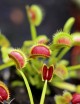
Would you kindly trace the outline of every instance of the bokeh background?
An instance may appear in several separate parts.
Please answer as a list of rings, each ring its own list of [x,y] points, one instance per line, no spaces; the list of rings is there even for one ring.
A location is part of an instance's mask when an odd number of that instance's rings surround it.
[[[43,9],[45,15],[43,21],[39,27],[37,27],[37,29],[38,35],[42,34],[46,34],[48,37],[52,38],[53,33],[54,33],[58,30],[62,29],[63,26],[66,20],[71,16],[72,16],[71,11],[71,1],[69,0],[0,0],[0,30],[10,41],[12,45],[12,46],[16,47],[20,47],[22,45],[23,41],[27,39],[31,39],[30,30],[28,20],[26,14],[25,6],[27,5],[36,4],[40,5]]]

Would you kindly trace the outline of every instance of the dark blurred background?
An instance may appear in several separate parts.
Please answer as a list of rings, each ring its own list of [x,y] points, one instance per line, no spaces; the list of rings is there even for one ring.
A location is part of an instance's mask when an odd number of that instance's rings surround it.
[[[71,11],[70,13],[71,7],[71,1],[69,0],[0,0],[0,29],[3,34],[6,35],[6,36],[10,41],[12,45],[12,46],[16,47],[20,47],[22,45],[23,41],[27,39],[31,39],[30,30],[28,20],[26,14],[25,6],[27,5],[36,4],[41,5],[39,6],[43,7],[44,11],[45,11],[45,15],[43,21],[39,27],[37,27],[37,29],[38,35],[42,34],[46,34],[47,36],[51,38],[53,33],[54,33],[58,30],[62,28],[66,20],[71,16],[72,16]]]
[[[40,5],[43,9],[45,15],[43,20],[40,26],[38,27],[37,28],[38,35],[43,35],[43,34],[47,35],[51,40],[53,35],[56,31],[63,29],[64,24],[69,17],[75,17],[75,22],[74,26],[72,30],[72,32],[75,31],[80,31],[80,0],[0,0],[0,29],[1,33],[3,33],[9,40],[14,48],[18,48],[22,46],[23,42],[26,40],[30,40],[31,38],[30,28],[29,25],[28,18],[27,18],[25,6],[28,5],[35,4]],[[71,60],[71,58],[72,56],[70,55],[72,50],[70,50],[64,58]],[[75,54],[75,49],[73,51]],[[78,46],[78,50],[80,49]],[[75,56],[76,58],[76,55]]]

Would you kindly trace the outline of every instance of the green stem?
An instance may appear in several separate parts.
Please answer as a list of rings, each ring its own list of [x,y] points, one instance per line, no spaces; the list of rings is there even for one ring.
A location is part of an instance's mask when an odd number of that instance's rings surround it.
[[[27,79],[24,74],[20,69],[19,71],[23,78],[27,89],[30,100],[30,104],[34,104],[32,93]]]
[[[55,49],[53,52],[53,53],[55,57],[58,53],[60,49]]]
[[[70,66],[66,68],[70,71],[76,70],[80,70],[80,65],[73,65],[75,66]]]
[[[65,48],[64,48],[58,56],[57,59],[58,62],[70,49],[69,47]]]
[[[30,18],[28,13],[29,7],[30,6],[26,6],[27,14],[30,25],[31,32],[32,40],[35,40],[37,36],[37,32],[35,26],[31,23]]]
[[[40,101],[40,104],[44,104],[45,97],[46,93],[47,85],[47,79],[44,84],[42,93]]]
[[[54,81],[53,86],[57,87],[61,89],[63,89],[73,92],[77,91],[76,90],[76,86],[72,84],[70,84],[66,82],[55,82]]]
[[[30,22],[30,26],[31,32],[32,40],[35,40],[37,36],[36,27],[32,24]]]
[[[0,66],[0,71],[6,68],[14,65],[14,62],[10,61],[12,62],[8,61],[10,62],[5,63],[1,65]]]

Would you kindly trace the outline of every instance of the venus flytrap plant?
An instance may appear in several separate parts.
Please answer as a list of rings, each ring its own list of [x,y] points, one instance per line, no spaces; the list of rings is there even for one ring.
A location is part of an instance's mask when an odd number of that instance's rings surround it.
[[[15,61],[16,67],[17,69],[21,69],[24,68],[27,63],[27,59],[23,52],[22,51],[18,49],[16,49],[12,50],[9,54],[9,58],[13,59],[14,63]]]
[[[72,36],[68,33],[64,32],[57,32],[55,35],[54,33],[53,42],[50,46],[50,47],[54,54],[55,55],[52,55],[56,57],[56,59],[55,62],[58,62],[69,50],[72,46],[73,42]],[[64,49],[59,53],[59,52],[62,48]],[[57,56],[57,58],[56,56],[58,53],[60,54]],[[54,46],[54,51],[53,49]]]
[[[62,80],[67,78],[68,76],[68,74],[67,67],[66,67],[62,64],[58,64],[60,65],[57,65],[54,71],[54,75],[55,74],[62,79]]]
[[[72,47],[73,44],[73,39],[72,36],[70,36],[70,32],[73,25],[75,21],[75,19],[72,17],[68,19],[63,28],[63,34],[64,34],[63,39],[61,39],[59,40],[56,38],[56,40],[58,40],[59,41],[59,43],[63,43],[64,44],[64,47],[66,45],[70,46],[70,47],[66,47],[62,50],[62,52],[59,54],[59,56],[58,56],[58,60],[60,60],[70,49]],[[67,37],[66,37],[67,39],[65,39],[65,35],[68,34]],[[59,36],[57,36],[59,38]],[[65,33],[67,33],[65,34]],[[70,44],[69,44],[70,43]]]
[[[47,83],[49,81],[51,81],[51,85],[55,86],[62,89],[66,89],[72,92],[76,92],[77,90],[76,86],[72,84],[65,82],[65,79],[70,78],[69,73],[70,73],[79,68],[80,68],[80,65],[70,66],[68,66],[69,62],[70,61],[62,60],[61,60],[66,53],[74,46],[76,45],[80,45],[79,40],[79,35],[78,33],[76,37],[75,35],[77,34],[70,34],[71,29],[75,20],[72,16],[65,24],[62,30],[64,31],[58,31],[58,32],[54,34],[52,42],[50,44],[48,37],[44,35],[38,36],[37,35],[36,26],[38,26],[40,25],[43,18],[43,14],[41,9],[40,7],[36,5],[31,5],[33,6],[26,6],[26,10],[28,18],[30,25],[32,40],[28,40],[24,41],[23,45],[21,48],[21,50],[15,49],[17,50],[13,49],[12,48],[9,41],[1,34],[0,37],[1,40],[0,43],[2,55],[2,57],[4,64],[0,65],[0,70],[4,70],[3,69],[11,66],[16,65],[16,68],[23,78],[29,95],[30,101],[31,104],[34,104],[32,95],[30,87],[29,88],[29,83],[38,88],[43,89],[41,97],[40,104],[44,104],[45,96],[47,91],[51,92],[50,91],[50,90]],[[14,60],[13,61],[8,58],[8,54],[9,52],[9,57]],[[42,75],[42,79],[44,80],[44,84],[41,79],[41,75]],[[53,72],[55,77],[53,78],[52,79],[53,74]],[[62,101],[66,99],[64,98],[62,98]],[[26,56],[24,55],[25,53],[26,55]],[[54,68],[54,72],[53,70]],[[24,74],[25,72],[25,76]],[[29,82],[28,84],[28,80]],[[46,90],[47,89],[49,90]]]
[[[63,47],[68,46],[69,48],[72,44],[72,40],[73,42],[71,35],[67,33],[63,32],[59,32],[55,34],[53,39],[53,43],[54,45],[60,47],[58,46]]]
[[[48,46],[44,45],[44,44],[37,44],[37,45],[33,45],[33,46],[30,52],[32,52],[30,53],[30,56],[36,56],[36,57],[39,56],[39,57],[43,57],[44,55],[46,57],[52,58],[50,57],[51,56],[51,51]],[[58,43],[58,46],[61,46],[60,49],[62,46],[69,46],[69,44],[66,44],[66,40],[61,39],[64,38],[63,32],[58,33],[60,37],[60,40],[58,36],[56,36],[58,38],[54,40],[58,40],[58,42],[60,42]],[[53,59],[51,63],[51,65],[52,63],[56,62],[52,56]],[[59,70],[56,75],[60,76],[60,75],[58,75],[58,73],[60,74]],[[57,41],[54,42],[57,44]],[[30,43],[30,45],[33,43]],[[53,56],[55,53],[53,53]],[[32,66],[35,66],[32,64]],[[61,35],[60,33],[62,33]],[[67,43],[69,43],[68,41]],[[61,43],[61,45],[59,43]],[[53,46],[55,46],[55,44]],[[43,50],[42,52],[41,50]],[[50,63],[48,63],[50,65]],[[68,39],[69,40],[69,38]],[[66,33],[65,33],[66,34]],[[70,37],[70,36],[69,36]],[[71,38],[70,39],[71,39]],[[63,40],[63,41],[62,40]],[[29,44],[28,45],[29,45]],[[53,61],[54,61],[54,62]],[[56,64],[56,63],[55,63]],[[33,67],[34,68],[34,67]]]
[[[15,49],[17,50],[14,50],[9,53],[9,57],[15,62],[16,67],[20,73],[24,80],[28,93],[30,99],[30,103],[33,104],[34,104],[32,93],[27,79],[22,71],[22,70],[25,66],[27,62],[27,61],[26,57],[22,51]]]
[[[30,40],[24,41],[22,48],[21,48],[23,52],[27,55],[29,55],[30,51],[30,47],[34,46],[32,45],[35,44],[33,45],[40,44],[47,44],[49,41],[48,37],[45,35],[39,35],[41,36],[36,36],[38,37],[34,40]]]
[[[4,104],[3,102],[6,100],[7,101],[9,99],[10,95],[9,91],[6,85],[1,81],[0,82],[0,102]]]
[[[36,44],[38,45],[34,45],[31,49],[31,53],[30,51],[31,56],[29,57],[46,57],[46,58],[50,57],[51,53],[51,51],[48,46],[47,46],[43,44]]]
[[[76,94],[73,94],[71,102],[73,104],[79,104],[80,102],[80,94],[74,93]]]
[[[64,104],[62,103],[66,104],[70,104],[71,100],[72,100],[72,96],[71,93],[70,93],[66,91],[62,93],[64,94],[61,96],[62,95],[57,95],[55,96],[55,100],[56,104]]]
[[[22,71],[21,71],[24,66],[25,66],[26,62],[26,57],[25,59],[26,55],[25,57],[24,54],[19,50],[14,50],[10,52],[9,55],[10,58],[13,59],[16,64],[16,67],[19,71],[23,78],[27,88],[30,100],[31,104],[34,104],[32,95],[31,90],[28,83],[27,79]],[[45,83],[43,89],[41,98],[40,103],[40,104],[44,104],[44,101],[47,87],[47,81],[50,81],[52,77],[53,73],[53,66],[51,66],[50,65],[49,70],[45,64],[42,69],[42,77],[44,81],[45,79]],[[46,50],[46,53],[40,54],[40,52],[38,52],[42,49],[38,49],[36,52],[36,55],[37,53],[40,57],[41,55],[44,56],[47,52]],[[34,50],[33,54],[35,52]]]
[[[36,5],[31,5],[30,7],[28,6],[26,7],[28,14],[29,22],[30,20],[31,24],[33,24],[35,26],[39,26],[41,24],[43,17],[43,15],[41,7]]]
[[[42,44],[47,44],[49,41],[48,37],[45,35],[40,35],[42,36],[38,36],[35,40],[35,43]]]
[[[56,104],[63,104],[64,101],[64,104],[79,104],[80,102],[80,94],[76,93],[72,94],[69,92],[65,91],[64,90],[63,95],[57,95],[55,96],[55,100]]]
[[[42,95],[41,94],[40,104],[44,104],[45,97],[47,88],[47,81],[51,81],[53,74],[53,69],[54,69],[53,65],[48,68],[46,65],[43,65],[42,70],[42,80],[45,81],[43,88]]]
[[[6,68],[14,65],[15,64],[11,61],[9,61],[8,55],[8,51],[9,53],[12,48],[11,49],[11,45],[8,39],[1,33],[0,34],[0,48],[1,46],[0,50],[2,54],[2,62],[3,60],[4,64],[0,65],[0,70],[2,70]]]
[[[59,49],[64,48],[58,56],[57,58],[58,62],[65,54],[70,48],[72,45],[73,41],[71,35],[67,33],[63,32],[58,32],[60,33],[56,33],[53,40],[53,44],[57,47],[61,48]]]
[[[10,100],[10,93],[8,88],[5,84],[5,82],[4,84],[1,80],[0,83],[0,104],[6,104],[4,103],[9,104],[11,104],[12,103],[14,99]]]
[[[64,47],[71,47],[72,43],[72,38],[70,34],[66,33],[61,31],[62,32],[59,32],[55,33],[53,37],[53,41],[50,47],[52,50],[52,48],[56,49],[56,48],[60,49]]]
[[[31,33],[32,37],[32,40],[35,40],[37,36],[37,34],[35,26],[39,26],[42,21],[43,17],[42,11],[40,7],[36,5],[32,5],[31,7],[27,6],[26,5],[26,9],[28,17],[30,24]]]
[[[52,77],[53,73],[53,66],[51,66],[50,65],[49,70],[46,65],[43,65],[42,70],[42,78],[45,82],[43,87],[42,96],[41,94],[40,104],[44,104],[44,101],[46,93],[47,85],[47,81],[50,81]],[[51,53],[50,49],[45,45],[41,44],[40,44],[33,46],[31,49],[31,56],[34,57],[34,56],[38,57],[42,57],[49,58]]]
[[[31,31],[32,40],[35,40],[37,36],[37,32],[35,27],[34,24],[31,23],[31,21],[35,19],[35,13],[31,11],[30,12],[30,7],[28,6],[26,6],[27,15],[30,23],[30,27]]]
[[[73,25],[75,21],[75,18],[74,17],[70,17],[65,24],[63,28],[63,31],[67,33],[70,33]]]

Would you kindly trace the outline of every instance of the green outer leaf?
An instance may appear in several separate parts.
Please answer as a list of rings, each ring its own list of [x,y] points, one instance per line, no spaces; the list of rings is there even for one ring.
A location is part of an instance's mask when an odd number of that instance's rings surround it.
[[[76,92],[80,94],[80,85],[77,85],[76,90]]]
[[[66,102],[64,97],[59,95],[56,95],[54,99],[55,99],[56,104],[63,104],[64,101],[64,104],[69,104],[67,103]]]
[[[33,41],[31,40],[27,40],[23,42],[23,47],[28,47],[33,45]]]
[[[35,39],[34,43],[37,43],[42,40],[45,40],[45,43],[49,42],[49,40],[47,36],[45,35],[41,35],[39,36]]]
[[[65,97],[67,101],[70,101],[72,98],[72,94],[70,92],[66,91],[64,91],[63,96],[64,97]]]
[[[0,46],[9,47],[10,46],[10,42],[9,41],[4,35],[0,33]]]
[[[57,87],[61,89],[65,89],[69,91],[74,92],[76,91],[76,86],[72,84],[65,82],[55,82],[54,81],[53,86]]]
[[[1,47],[2,59],[4,63],[8,62],[10,60],[8,55],[12,49],[11,47],[9,48],[5,47]]]
[[[4,69],[12,66],[16,64],[14,62],[10,60],[11,61],[6,62],[8,63],[2,64],[0,66],[0,71]]]
[[[53,39],[53,45],[56,47],[62,47],[60,48],[64,47],[69,46],[68,47],[72,46],[73,40],[71,35],[67,33],[63,32],[56,32],[58,33],[54,34]],[[67,39],[65,38],[69,39],[70,43],[69,45],[65,44],[67,43],[62,44],[58,43],[58,40],[62,38],[63,38]]]
[[[54,99],[55,99],[56,104],[63,104],[64,101],[64,104],[69,104],[72,98],[72,97],[71,93],[70,93],[66,91],[65,90],[62,96],[60,95],[56,95]]]
[[[66,22],[63,28],[63,31],[67,33],[70,33],[72,27],[75,21],[75,18],[74,17],[70,17]]]
[[[64,65],[60,64],[59,64],[54,71],[54,75],[55,74],[62,79],[66,79],[68,77],[68,73],[67,69]]]
[[[16,80],[12,82],[11,85],[12,87],[23,86],[24,86],[24,83],[22,81]]]
[[[66,66],[69,65],[69,61],[64,59],[63,59],[57,64],[62,64]]]
[[[33,11],[35,12],[36,16],[36,20],[32,21],[34,20],[31,20],[30,16],[29,18],[29,12],[27,11],[28,13],[28,16],[29,20],[31,23],[32,24],[36,26],[39,26],[41,24],[43,17],[42,9],[39,7],[41,6],[33,5],[31,7],[27,7],[26,8],[28,11],[29,8]]]
[[[40,7],[36,5],[32,5],[31,8],[32,10],[36,11],[36,20],[34,24],[37,26],[39,26],[42,21],[43,17],[42,10]]]

